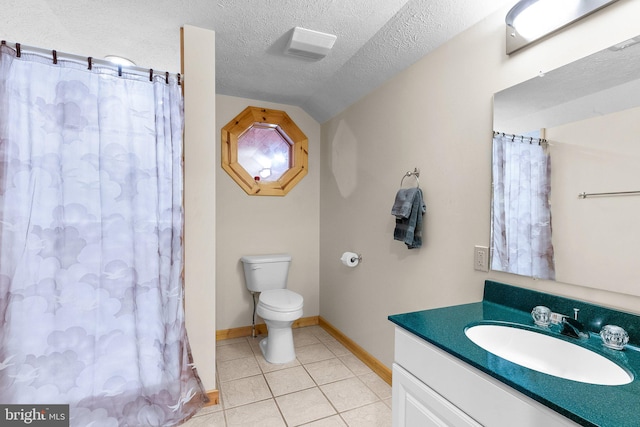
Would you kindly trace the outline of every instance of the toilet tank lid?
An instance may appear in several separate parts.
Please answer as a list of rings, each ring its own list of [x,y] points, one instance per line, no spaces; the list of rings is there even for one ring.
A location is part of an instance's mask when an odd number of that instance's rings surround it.
[[[291,255],[287,254],[271,254],[267,255],[252,255],[242,256],[241,259],[242,262],[248,264],[266,263],[283,262],[288,262],[292,259]]]

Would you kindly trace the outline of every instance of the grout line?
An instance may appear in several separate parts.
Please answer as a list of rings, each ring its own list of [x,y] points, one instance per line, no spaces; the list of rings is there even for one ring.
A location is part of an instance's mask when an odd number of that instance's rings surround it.
[[[225,421],[225,426],[228,422],[227,417],[227,411],[249,405],[270,400],[274,402],[285,425],[289,426],[279,405],[273,390],[267,379],[266,374],[290,369],[301,366],[306,374],[311,378],[314,386],[283,394],[282,396],[293,394],[305,390],[318,389],[336,413],[310,422],[315,422],[319,420],[327,419],[336,415],[346,424],[348,424],[342,413],[362,408],[375,403],[381,402],[386,405],[383,398],[378,395],[361,377],[371,373],[378,374],[365,363],[362,363],[369,368],[369,371],[358,374],[343,361],[341,357],[349,356],[353,356],[361,362],[364,362],[347,347],[348,353],[340,355],[337,354],[330,349],[322,338],[326,338],[326,336],[321,337],[310,331],[311,335],[319,341],[299,346],[299,348],[311,345],[322,344],[333,356],[333,358],[303,363],[298,360],[298,365],[288,367],[265,372],[259,358],[263,357],[261,351],[258,355],[249,339],[253,337],[244,337],[244,342],[248,345],[252,352],[255,362],[258,366],[261,375],[272,397],[251,402],[225,409],[222,399],[223,382],[220,381],[218,369],[216,373],[217,381],[220,386],[220,400],[219,404]],[[334,405],[318,383],[308,370],[307,365],[322,362],[334,359],[340,361],[353,376],[329,382],[323,385],[333,384],[342,381],[355,378],[376,396],[376,401],[362,405],[340,412]],[[320,330],[325,330],[320,326],[308,326],[320,328]],[[249,377],[241,377],[227,382],[241,379]],[[329,333],[328,337],[335,339]],[[241,358],[239,358],[229,360],[236,360]]]

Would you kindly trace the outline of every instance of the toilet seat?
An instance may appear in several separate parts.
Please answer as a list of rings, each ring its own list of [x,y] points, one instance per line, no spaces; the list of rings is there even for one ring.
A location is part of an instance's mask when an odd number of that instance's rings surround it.
[[[296,293],[287,289],[276,289],[262,292],[259,298],[259,304],[265,309],[275,312],[291,312],[303,309],[303,297]]]

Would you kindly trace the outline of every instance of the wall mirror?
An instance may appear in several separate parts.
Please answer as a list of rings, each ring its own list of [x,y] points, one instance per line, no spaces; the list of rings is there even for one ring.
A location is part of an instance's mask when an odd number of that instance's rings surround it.
[[[552,238],[556,281],[640,296],[640,264],[637,253],[640,243],[640,38],[636,37],[502,91],[494,95],[494,131],[517,135],[538,135],[548,141],[547,151],[550,159],[550,202]]]
[[[222,128],[222,167],[245,192],[251,195],[284,196],[307,174],[308,162],[308,139],[286,112],[249,106]]]

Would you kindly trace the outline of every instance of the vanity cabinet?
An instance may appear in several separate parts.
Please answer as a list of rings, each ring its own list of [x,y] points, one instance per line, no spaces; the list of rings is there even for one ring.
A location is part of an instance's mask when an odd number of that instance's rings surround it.
[[[553,427],[569,427],[578,425],[572,421],[435,346],[397,326],[395,336],[395,362],[393,366],[393,427],[420,427],[443,426],[530,427],[538,426]]]
[[[482,427],[479,424],[436,392],[400,366],[394,362],[393,367],[393,426],[410,426],[433,427],[449,426],[462,427]]]

